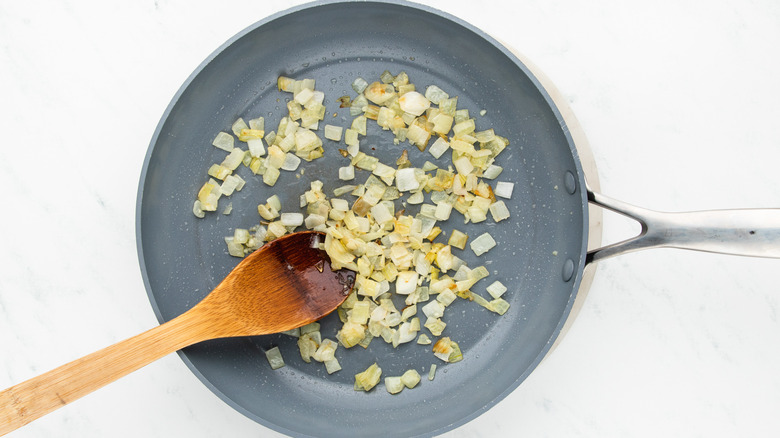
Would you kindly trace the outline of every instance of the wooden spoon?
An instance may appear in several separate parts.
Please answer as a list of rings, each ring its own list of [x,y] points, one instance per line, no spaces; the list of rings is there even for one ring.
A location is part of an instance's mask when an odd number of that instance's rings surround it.
[[[272,241],[248,256],[203,300],[185,313],[157,327],[69,363],[0,392],[0,436],[26,424],[168,354],[201,341],[218,338],[270,334],[296,328],[317,320],[333,311],[346,299],[354,284],[354,271],[332,271],[328,255],[317,247],[324,238],[322,233],[308,231],[291,234]]]

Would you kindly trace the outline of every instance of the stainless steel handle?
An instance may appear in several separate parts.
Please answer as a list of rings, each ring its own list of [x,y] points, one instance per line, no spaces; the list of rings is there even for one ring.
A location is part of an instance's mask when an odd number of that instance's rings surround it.
[[[780,209],[751,209],[717,210],[671,213],[654,211],[634,206],[588,190],[588,199],[591,203],[631,218],[639,222],[641,226],[640,234],[624,241],[589,251],[587,259],[588,264],[621,254],[649,248],[667,247],[755,257],[780,258]]]

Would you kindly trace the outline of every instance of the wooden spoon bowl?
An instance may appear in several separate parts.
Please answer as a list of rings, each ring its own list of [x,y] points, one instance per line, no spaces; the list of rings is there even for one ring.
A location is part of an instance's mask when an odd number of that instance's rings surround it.
[[[335,310],[351,292],[355,279],[354,271],[333,271],[326,253],[319,248],[325,237],[320,232],[306,231],[284,236],[267,244],[242,260],[218,286],[197,305],[178,317],[150,330],[88,355],[0,392],[0,436],[14,430],[172,352],[205,340],[228,337],[249,336],[277,333],[299,327],[319,319]]]

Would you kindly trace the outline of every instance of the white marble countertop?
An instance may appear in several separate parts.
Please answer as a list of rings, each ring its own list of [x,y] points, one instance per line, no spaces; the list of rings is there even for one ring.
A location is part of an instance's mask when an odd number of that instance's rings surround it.
[[[0,1],[0,175],[4,202],[0,222],[0,384],[2,389],[156,325],[143,285],[137,259],[134,224],[137,185],[148,142],[166,105],[190,72],[220,44],[253,22],[299,2],[227,0],[221,2],[153,1]],[[671,211],[741,207],[780,207],[780,79],[780,4],[771,0],[667,0],[647,2],[553,0],[476,2],[434,0],[425,3],[465,19],[519,50],[544,70],[568,100],[591,142],[604,194],[645,207]],[[560,346],[517,390],[487,413],[445,436],[452,437],[552,436],[615,437],[698,436],[780,436],[780,288],[777,284],[778,260],[743,258],[673,250],[652,250],[601,262],[581,314]],[[15,437],[272,437],[280,435],[251,421],[221,402],[191,374],[177,355],[171,355],[9,435]],[[605,241],[623,239],[639,227],[609,214],[605,219]]]

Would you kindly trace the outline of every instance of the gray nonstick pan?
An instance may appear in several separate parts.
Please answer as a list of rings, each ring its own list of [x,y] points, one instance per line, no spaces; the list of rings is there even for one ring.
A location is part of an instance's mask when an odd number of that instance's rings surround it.
[[[527,65],[495,40],[462,20],[429,8],[408,3],[362,2],[326,2],[300,6],[257,23],[232,38],[205,60],[180,88],[162,117],[147,154],[139,187],[137,217],[138,250],[148,295],[161,323],[178,316],[205,296],[239,261],[227,254],[223,237],[258,223],[257,205],[273,194],[279,194],[284,211],[299,211],[299,197],[314,179],[323,181],[326,193],[341,185],[336,170],[346,164],[336,145],[325,142],[325,157],[304,165],[305,174],[284,173],[272,189],[246,173],[247,187],[232,196],[232,214],[211,214],[200,220],[192,215],[192,204],[209,166],[225,156],[210,144],[217,132],[228,131],[235,119],[263,116],[272,127],[285,114],[288,95],[277,90],[276,77],[313,78],[326,96],[327,123],[349,127],[349,108],[339,108],[338,97],[355,94],[350,85],[357,76],[373,82],[385,69],[394,74],[404,71],[419,88],[434,84],[458,98],[458,107],[470,110],[479,129],[492,128],[511,142],[501,156],[501,180],[515,183],[511,199],[505,201],[512,215],[509,222],[456,226],[471,236],[488,229],[498,245],[479,259],[467,250],[460,255],[470,266],[487,265],[492,278],[510,287],[504,296],[512,307],[503,317],[463,300],[457,301],[444,335],[457,340],[465,358],[460,362],[446,365],[421,348],[395,348],[377,341],[367,349],[338,350],[342,370],[332,375],[299,359],[295,339],[285,335],[211,341],[182,350],[181,357],[198,377],[224,401],[256,422],[291,436],[344,437],[393,436],[431,436],[450,430],[478,416],[515,389],[536,367],[559,338],[572,313],[587,264],[625,252],[659,245],[755,256],[780,257],[779,210],[754,210],[663,214],[633,207],[589,190],[574,141],[559,107]],[[626,242],[588,252],[589,211],[593,204],[635,217],[642,225],[641,235]],[[432,363],[439,364],[435,379],[392,396],[380,386],[368,393],[353,390],[354,375],[377,361],[387,375],[397,375],[412,367],[425,376]],[[393,164],[406,148],[413,163],[419,166],[431,156],[406,143],[393,144],[392,135],[369,123],[368,135],[360,142],[384,163]],[[286,367],[271,371],[263,351],[278,346],[286,360]],[[332,338],[340,325],[334,314],[322,321],[322,335]],[[440,224],[448,235],[454,223]]]

